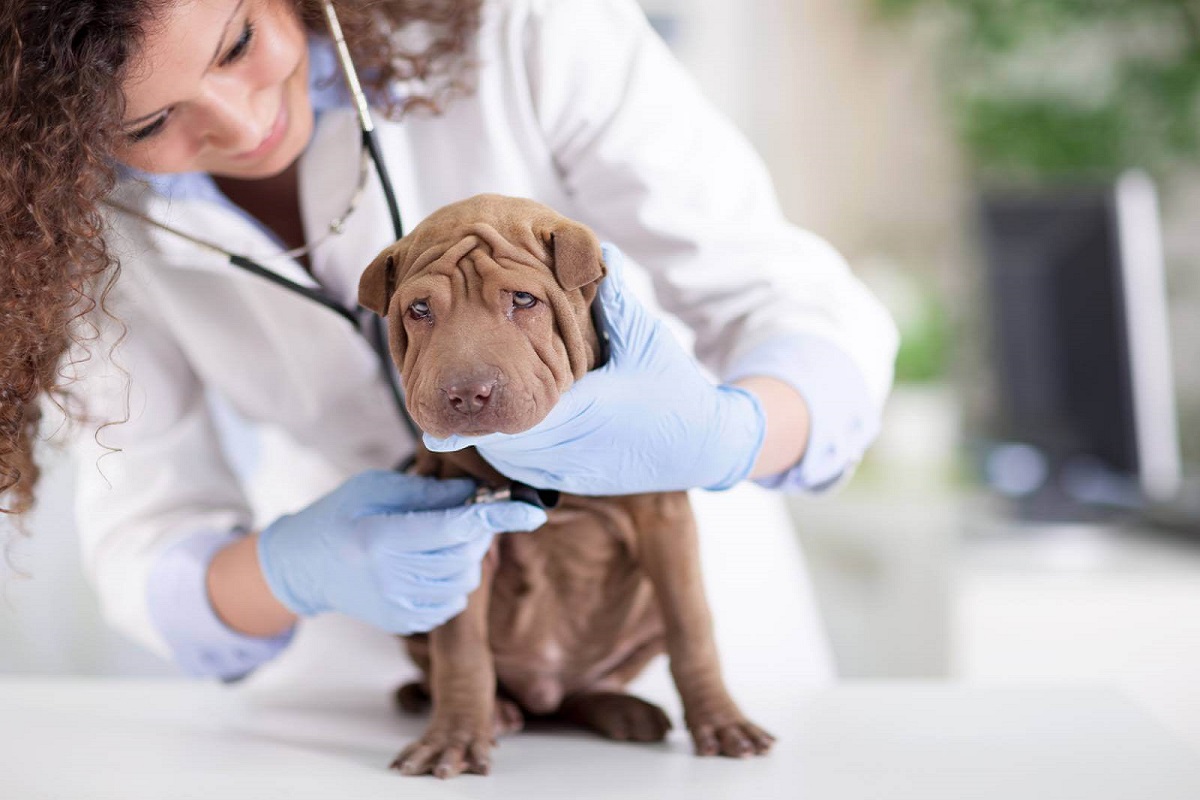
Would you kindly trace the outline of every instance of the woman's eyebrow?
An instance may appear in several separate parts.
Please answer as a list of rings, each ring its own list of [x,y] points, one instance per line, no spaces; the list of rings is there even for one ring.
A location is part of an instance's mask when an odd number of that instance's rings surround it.
[[[220,37],[213,55],[206,69],[211,68],[214,63],[219,59],[230,25],[245,3],[245,0],[239,0],[222,29]]]
[[[233,20],[244,5],[246,0],[239,0],[222,29],[214,54],[205,69],[206,73],[218,59],[223,49],[229,27]],[[121,123],[121,128],[126,128],[134,126],[141,122],[146,121],[162,113],[166,109],[164,107],[132,120]]]

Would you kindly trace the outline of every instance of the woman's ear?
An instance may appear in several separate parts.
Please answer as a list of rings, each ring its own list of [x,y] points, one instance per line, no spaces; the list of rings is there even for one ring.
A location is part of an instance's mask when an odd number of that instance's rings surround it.
[[[376,258],[365,270],[360,278],[358,296],[358,301],[360,305],[373,311],[380,316],[386,316],[390,302],[396,287],[396,264],[399,249],[397,245],[392,245],[379,254]]]
[[[556,227],[550,237],[550,248],[553,258],[553,270],[557,281],[564,290],[571,291],[599,281],[605,274],[605,269],[600,242],[590,229],[578,222],[568,221]]]

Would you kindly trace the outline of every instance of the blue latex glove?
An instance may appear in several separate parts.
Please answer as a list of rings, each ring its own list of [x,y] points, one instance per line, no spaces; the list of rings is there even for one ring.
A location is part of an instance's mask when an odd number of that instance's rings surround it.
[[[610,336],[611,352],[608,364],[587,374],[565,393],[545,420],[524,433],[438,439],[425,435],[424,442],[431,451],[452,451],[472,446],[503,475],[533,486],[583,495],[614,495],[695,488],[726,489],[748,476],[763,444],[766,422],[760,403],[752,394],[738,387],[713,385],[660,321],[650,315],[622,285],[623,255],[614,245],[602,245],[608,274],[599,287],[597,302],[603,303]]]
[[[307,616],[334,609],[390,632],[404,634],[427,631],[447,621],[465,608],[467,595],[479,585],[481,562],[497,532],[533,530],[546,522],[545,511],[517,501],[462,506],[477,488],[472,480],[440,480],[410,476],[386,470],[371,470],[352,477],[332,492],[299,512],[282,517],[260,532],[257,549],[262,570],[273,594],[294,613]]]

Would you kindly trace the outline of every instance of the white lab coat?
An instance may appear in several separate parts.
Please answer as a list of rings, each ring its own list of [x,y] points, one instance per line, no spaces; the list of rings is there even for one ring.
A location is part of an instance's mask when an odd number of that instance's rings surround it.
[[[634,0],[514,0],[487,3],[478,42],[478,87],[471,96],[453,101],[444,116],[378,122],[379,135],[407,226],[445,204],[485,191],[531,197],[587,224],[626,252],[634,285],[652,282],[659,304],[693,331],[696,355],[717,374],[754,346],[782,333],[807,333],[836,343],[855,360],[878,404],[889,390],[896,339],[891,320],[828,244],[784,221],[764,167],[732,125],[713,110],[650,29]],[[412,449],[371,349],[338,315],[229,265],[224,257],[115,213],[107,240],[124,267],[108,305],[125,326],[125,337],[110,355],[122,327],[101,317],[90,360],[75,367],[90,411],[99,420],[123,420],[118,426],[84,428],[74,440],[78,522],[87,569],[111,623],[161,654],[168,649],[151,623],[145,595],[149,569],[166,547],[199,531],[259,526],[280,510],[300,508],[358,470],[393,466]],[[298,170],[305,233],[314,237],[342,211],[357,182],[360,147],[356,120],[348,108],[323,113]],[[374,174],[361,205],[338,236],[312,254],[312,278],[294,261],[264,262],[296,282],[322,286],[352,308],[361,269],[393,238],[385,205]],[[169,224],[253,258],[278,250],[262,230],[211,202],[165,200],[139,183],[125,182],[115,198]],[[275,492],[263,505],[218,441],[211,395],[302,455],[260,462],[254,478]],[[740,550],[795,568],[798,562],[777,497],[747,486],[754,514],[771,516],[781,538],[774,544],[757,544],[754,516],[742,530],[709,533],[733,539]],[[818,674],[828,664],[803,575],[789,575],[799,644],[789,657],[801,673]],[[301,634],[290,650],[329,651]],[[333,618],[301,627],[331,629],[350,622]]]

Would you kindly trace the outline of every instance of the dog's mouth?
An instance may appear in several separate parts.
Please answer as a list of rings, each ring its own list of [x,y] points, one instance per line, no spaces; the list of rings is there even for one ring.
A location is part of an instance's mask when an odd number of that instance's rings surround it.
[[[608,333],[607,318],[601,302],[597,297],[590,305],[589,310],[593,327],[598,343],[598,351],[596,360],[592,367],[593,370],[604,366],[608,361],[611,355],[611,341]]]
[[[435,438],[445,438],[453,436],[477,438],[494,434],[516,434],[526,432],[533,425],[503,426],[497,424],[487,425],[461,425],[452,419],[448,420],[443,418],[433,421],[429,424],[425,424],[420,420],[416,420],[421,429]]]
[[[476,428],[465,428],[455,431],[455,435],[466,437],[480,437],[489,435],[500,432],[491,427],[484,426]]]
[[[541,381],[511,381],[507,375],[499,374],[495,380],[475,381],[443,377],[432,386],[416,386],[409,397],[409,410],[414,420],[424,431],[438,438],[452,436],[479,437],[497,433],[514,434],[529,430],[542,420],[558,400],[558,393],[552,382],[547,386]]]

